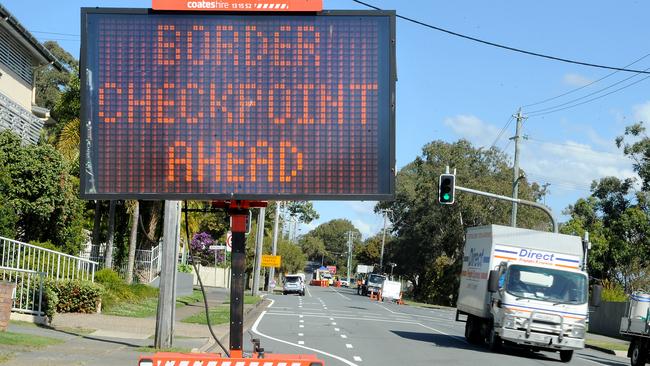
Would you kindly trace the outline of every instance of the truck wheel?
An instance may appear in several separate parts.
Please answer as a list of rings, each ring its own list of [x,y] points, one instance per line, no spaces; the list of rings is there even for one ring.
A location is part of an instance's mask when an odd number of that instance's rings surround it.
[[[638,339],[634,341],[630,344],[631,351],[630,358],[631,366],[642,366],[646,364],[648,357],[648,350],[643,341]]]
[[[472,344],[479,344],[480,340],[479,322],[472,315],[468,315],[465,328],[465,337],[468,342]]]
[[[502,345],[502,341],[500,337],[495,330],[493,326],[490,326],[490,328],[487,339],[488,348],[493,352],[499,352],[501,349]]]
[[[573,356],[574,351],[572,350],[562,350],[558,353],[560,353],[560,359],[561,361],[566,363],[570,362]]]

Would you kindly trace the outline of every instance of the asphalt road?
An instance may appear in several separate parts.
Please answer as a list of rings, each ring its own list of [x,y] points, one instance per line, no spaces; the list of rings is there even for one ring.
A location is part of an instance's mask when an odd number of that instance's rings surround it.
[[[504,365],[526,366],[531,365],[564,365],[559,360],[559,354],[548,352],[532,352],[509,347],[499,354],[492,353],[484,347],[468,344],[464,338],[464,323],[454,321],[454,312],[450,309],[431,309],[375,302],[366,297],[358,296],[354,289],[309,287],[305,297],[294,295],[272,295],[267,297],[273,301],[262,313],[252,327],[252,332],[261,338],[262,347],[274,353],[315,354],[328,366],[343,365],[469,365],[473,366]],[[582,350],[574,355],[571,365],[591,365],[622,366],[629,365],[629,360],[590,350]]]

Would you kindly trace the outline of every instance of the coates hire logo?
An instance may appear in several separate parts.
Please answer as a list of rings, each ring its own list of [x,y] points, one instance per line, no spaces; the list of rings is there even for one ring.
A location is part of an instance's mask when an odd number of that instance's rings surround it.
[[[526,263],[544,264],[559,267],[578,269],[580,265],[580,258],[576,256],[549,252],[524,248],[518,248],[501,245],[497,245],[495,249],[494,255],[496,259],[521,262]]]
[[[155,10],[170,10],[193,11],[254,11],[263,12],[267,11],[280,12],[315,12],[323,10],[323,0],[232,0],[210,1],[200,0],[196,1],[180,0],[152,0],[152,8]]]

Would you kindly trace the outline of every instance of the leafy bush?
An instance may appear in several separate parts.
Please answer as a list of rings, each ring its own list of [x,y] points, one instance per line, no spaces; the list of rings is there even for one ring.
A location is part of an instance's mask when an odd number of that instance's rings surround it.
[[[125,284],[125,281],[121,278],[117,272],[113,270],[108,268],[103,268],[105,269],[100,270],[95,273],[95,281],[103,285],[108,288],[119,286]]]
[[[179,264],[178,267],[178,272],[185,273],[192,273],[192,266],[189,264]]]
[[[626,302],[628,299],[628,297],[624,290],[622,286],[612,281],[608,280],[603,280],[603,288],[601,297],[602,301],[609,302]]]
[[[54,315],[54,311],[61,313],[68,313],[72,312],[85,313],[93,313],[97,311],[97,307],[104,292],[103,286],[88,281],[72,280],[55,281],[53,280],[45,280],[46,313],[50,318]]]

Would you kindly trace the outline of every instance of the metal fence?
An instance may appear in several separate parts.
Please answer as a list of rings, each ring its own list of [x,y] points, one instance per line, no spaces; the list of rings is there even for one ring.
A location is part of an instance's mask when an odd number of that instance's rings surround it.
[[[139,283],[150,283],[157,277],[161,269],[160,256],[160,244],[150,249],[136,249],[135,258],[133,280]],[[105,249],[106,247],[104,243],[97,245],[92,245],[88,246],[81,256],[98,263],[98,268],[104,268],[105,256]],[[113,248],[113,264],[112,269],[119,273],[124,279],[127,274],[128,258],[118,258],[117,248]]]
[[[34,245],[2,237],[0,237],[0,266],[17,270],[25,270],[30,271],[43,272],[46,277],[58,280],[63,279],[76,279],[94,281],[94,276],[98,263],[91,260],[66,254]]]
[[[15,283],[15,287],[12,306],[12,311],[40,316],[45,315],[42,308],[43,298],[43,289],[44,279],[46,274],[43,272],[21,269],[12,268],[0,266],[0,281]]]

